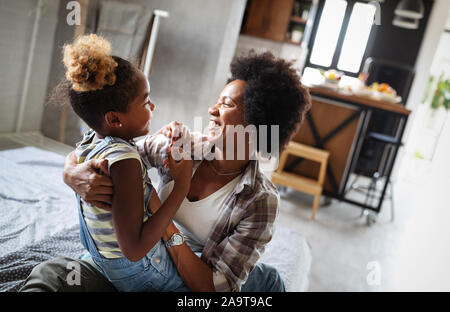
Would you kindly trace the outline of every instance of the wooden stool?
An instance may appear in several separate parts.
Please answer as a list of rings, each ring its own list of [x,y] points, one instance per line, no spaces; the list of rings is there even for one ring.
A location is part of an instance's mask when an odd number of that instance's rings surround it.
[[[306,145],[291,141],[281,155],[279,165],[277,169],[273,174],[271,179],[274,184],[290,187],[299,191],[314,195],[314,199],[312,216],[312,220],[315,220],[315,215],[319,205],[320,198],[322,193],[328,159],[329,157],[329,152]],[[288,155],[292,155],[306,159],[318,162],[320,163],[320,169],[319,171],[318,180],[307,178],[294,173],[290,173],[283,170],[286,164]]]

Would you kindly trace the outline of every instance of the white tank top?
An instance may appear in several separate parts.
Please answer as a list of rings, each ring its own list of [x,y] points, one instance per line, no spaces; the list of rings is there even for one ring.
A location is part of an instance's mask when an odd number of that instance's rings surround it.
[[[216,191],[205,198],[197,201],[191,202],[185,197],[179,209],[174,217],[174,221],[177,227],[186,238],[186,242],[194,252],[201,252],[206,242],[209,233],[218,218],[221,209],[241,178],[242,174],[241,174]],[[168,197],[173,189],[174,181],[171,181],[160,188],[159,195],[161,202],[164,202]],[[194,174],[196,169],[195,167],[193,174]]]

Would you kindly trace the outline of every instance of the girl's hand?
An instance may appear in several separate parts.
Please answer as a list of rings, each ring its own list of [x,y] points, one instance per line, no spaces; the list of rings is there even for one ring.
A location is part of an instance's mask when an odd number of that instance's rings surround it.
[[[165,126],[160,129],[157,133],[158,134],[162,134],[168,138],[172,139],[171,141],[173,142],[179,140],[177,139],[183,138],[183,140],[189,141],[190,139],[190,132],[189,128],[181,123],[176,121],[172,121],[172,122]]]
[[[183,191],[187,194],[190,188],[190,184],[192,176],[193,160],[188,157],[180,147],[177,151],[172,150],[175,149],[171,146],[168,152],[168,159],[164,160],[165,166],[170,169],[170,173],[174,181],[177,186],[177,188],[181,187]],[[175,151],[177,153],[182,156],[180,161],[176,161],[172,155]]]

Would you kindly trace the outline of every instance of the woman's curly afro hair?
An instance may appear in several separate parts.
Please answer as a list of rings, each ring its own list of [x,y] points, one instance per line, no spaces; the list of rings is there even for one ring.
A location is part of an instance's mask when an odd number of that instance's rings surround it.
[[[272,53],[268,52],[257,54],[253,50],[247,55],[236,58],[231,65],[231,72],[232,76],[230,81],[237,80],[242,80],[246,81],[246,87],[244,93],[244,116],[246,125],[254,125],[258,130],[260,125],[267,125],[268,130],[267,151],[269,155],[275,152],[281,152],[285,146],[299,127],[304,117],[304,115],[309,109],[311,105],[310,95],[308,89],[301,84],[301,78],[293,67],[291,62],[275,57]],[[272,151],[270,128],[271,125],[279,125],[279,151]],[[258,141],[258,149],[261,153],[261,144]]]

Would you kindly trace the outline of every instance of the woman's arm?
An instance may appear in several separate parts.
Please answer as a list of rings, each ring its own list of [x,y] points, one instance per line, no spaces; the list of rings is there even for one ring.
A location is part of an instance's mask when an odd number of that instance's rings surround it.
[[[81,164],[77,164],[77,159],[75,152],[71,152],[65,159],[63,174],[63,181],[77,193],[82,199],[91,204],[104,209],[111,210],[111,205],[113,190],[113,185],[108,173],[108,161],[105,159],[92,159]],[[195,138],[192,143],[203,139],[200,134],[195,133],[189,134],[189,129],[180,123],[173,122],[162,128],[155,134],[144,138],[137,142],[138,151],[142,159],[153,167],[158,168],[163,183],[166,183],[172,178],[164,164],[164,160],[167,159],[167,149],[170,143],[174,133],[178,135],[174,139],[186,137]],[[100,175],[101,172],[107,175]],[[180,130],[175,130],[181,128]]]
[[[195,254],[185,242],[182,244],[177,246],[173,246],[167,249],[170,255],[177,268],[178,272],[187,286],[188,286],[191,291],[198,292],[214,292],[215,288],[213,280],[213,273],[212,269]],[[163,236],[163,240],[165,242],[171,238],[174,233],[179,233],[179,231],[176,227],[173,222],[170,222]]]
[[[258,199],[254,198],[252,202],[247,208],[247,215],[242,219],[229,236],[225,237],[215,248],[215,252],[208,260],[215,268],[214,274],[210,266],[197,257],[185,243],[179,246],[174,246],[168,249],[171,256],[178,269],[180,275],[187,286],[193,291],[239,291],[242,284],[246,281],[249,274],[264,251],[266,245],[271,239],[273,231],[273,224],[275,220],[278,208],[278,197],[274,194],[269,194]],[[171,221],[163,236],[163,240],[166,241],[175,233],[179,232],[175,225]]]
[[[104,209],[111,209],[111,204],[113,189],[112,182],[108,174],[108,161],[105,159],[92,159],[80,164],[77,163],[77,157],[74,151],[73,151],[66,156],[63,171],[63,181],[77,193],[81,196],[82,199],[91,204]],[[100,174],[102,172],[107,175]]]
[[[211,292],[215,291],[213,280],[213,270],[205,263],[192,251],[188,245],[184,242],[183,244],[169,248],[168,251],[182,279],[191,291],[200,292],[202,291]],[[180,233],[173,222],[171,220],[163,235],[163,241],[166,242],[176,233]],[[158,205],[152,205],[149,210],[153,213],[157,213],[158,209]],[[160,200],[158,198],[154,200]]]

